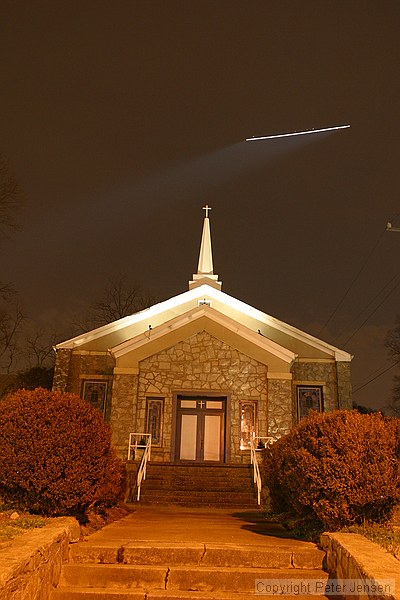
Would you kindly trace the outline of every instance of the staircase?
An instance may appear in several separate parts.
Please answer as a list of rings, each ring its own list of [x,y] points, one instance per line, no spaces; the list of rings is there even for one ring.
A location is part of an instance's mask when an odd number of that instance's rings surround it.
[[[72,545],[70,551],[70,562],[63,565],[61,574],[60,587],[52,592],[49,600],[246,600],[250,597],[259,597],[255,592],[255,583],[257,579],[272,581],[277,585],[293,585],[290,589],[285,588],[289,593],[280,595],[281,600],[308,600],[307,582],[313,581],[312,590],[323,588],[328,576],[322,569],[324,553],[311,544],[293,541],[293,545],[275,543],[271,546],[263,545],[217,544],[213,543],[133,542],[121,545],[121,541],[113,540],[96,544],[90,541]],[[316,595],[313,600],[321,600],[324,596]]]
[[[144,505],[176,505],[189,507],[242,508],[257,508],[257,499],[253,483],[253,473],[251,465],[228,465],[208,466],[200,464],[190,465],[184,465],[169,463],[148,463],[146,479],[142,484],[139,504]],[[131,501],[135,502],[137,490],[131,489]]]

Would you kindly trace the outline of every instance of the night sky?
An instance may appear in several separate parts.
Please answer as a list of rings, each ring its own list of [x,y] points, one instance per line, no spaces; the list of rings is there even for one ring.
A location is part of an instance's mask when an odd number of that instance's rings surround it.
[[[400,234],[384,232],[387,220],[400,225],[399,183],[400,173],[399,109],[400,103],[400,3],[396,0],[207,1],[202,0],[18,2],[3,0],[0,24],[0,149],[23,188],[27,199],[20,218],[21,230],[2,243],[2,280],[11,281],[19,291],[27,313],[43,325],[66,331],[73,316],[99,297],[112,274],[123,274],[164,298],[186,291],[189,279],[196,270],[205,202],[212,206],[211,221],[215,271],[223,282],[223,291],[354,354],[353,379],[355,390],[388,363],[383,341],[398,312],[400,289]],[[355,394],[358,404],[383,406],[389,398],[394,369]],[[245,144],[246,137],[351,123],[351,128],[340,132]],[[348,343],[344,343],[374,310],[364,325]]]

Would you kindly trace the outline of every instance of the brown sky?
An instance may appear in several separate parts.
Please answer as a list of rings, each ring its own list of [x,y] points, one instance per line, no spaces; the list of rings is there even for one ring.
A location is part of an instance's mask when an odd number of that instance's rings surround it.
[[[398,186],[400,161],[398,108],[400,99],[399,55],[400,5],[396,0],[329,1],[313,0],[289,1],[149,1],[15,2],[7,0],[2,4],[0,25],[1,85],[0,151],[7,157],[28,198],[22,217],[22,231],[3,244],[2,279],[12,280],[20,292],[28,313],[45,324],[62,325],[99,293],[113,272],[124,273],[165,297],[184,291],[197,263],[203,203],[211,204],[215,268],[223,282],[224,291],[315,335],[319,332],[364,264],[362,273],[321,336],[332,343],[344,342],[392,288],[384,286],[399,272],[400,234],[382,234],[387,220],[400,216]],[[356,386],[387,361],[382,339],[398,313],[399,290],[395,290],[344,348],[355,354],[353,373]],[[352,129],[306,139],[290,139],[252,144],[242,142],[248,136],[315,128],[350,123]],[[357,402],[377,406],[384,405],[390,394],[391,371],[355,395]],[[365,261],[378,239],[379,243],[369,260]]]

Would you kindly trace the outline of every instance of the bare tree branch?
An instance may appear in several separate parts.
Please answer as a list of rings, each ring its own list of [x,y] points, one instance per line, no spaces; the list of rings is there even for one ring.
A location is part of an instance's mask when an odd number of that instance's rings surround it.
[[[12,307],[4,305],[0,307],[0,369],[10,372],[15,363],[19,350],[18,340],[21,329],[21,326],[25,318],[21,308],[16,302]]]
[[[3,235],[6,235],[6,231],[10,229],[17,229],[18,225],[17,216],[21,208],[22,202],[22,189],[13,174],[11,173],[8,162],[4,156],[0,154],[0,230]]]
[[[40,367],[41,368],[49,368],[54,365],[55,355],[53,347],[60,337],[56,332],[49,332],[42,328],[39,328],[34,330],[26,336],[24,347],[24,353],[30,368]]]
[[[135,313],[147,308],[159,300],[153,295],[139,284],[135,283],[130,283],[125,275],[118,278],[113,278],[109,280],[108,286],[104,291],[103,296],[99,301],[95,302],[90,306],[87,314],[80,318],[75,320],[74,324],[83,332],[99,327]]]

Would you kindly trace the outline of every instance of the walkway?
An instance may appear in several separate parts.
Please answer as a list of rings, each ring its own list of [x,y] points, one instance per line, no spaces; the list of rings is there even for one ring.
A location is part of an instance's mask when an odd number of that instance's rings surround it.
[[[239,512],[207,508],[198,509],[175,507],[138,507],[135,512],[93,534],[84,542],[71,545],[69,563],[64,564],[59,588],[53,592],[52,600],[115,600],[232,600],[245,600],[254,595],[256,581],[278,581],[298,585],[303,581],[326,582],[327,575],[322,569],[324,553],[313,544],[291,538],[281,525],[265,521],[259,511]],[[299,592],[286,593],[287,598]]]
[[[118,541],[119,543],[140,542],[191,543],[196,542],[205,544],[210,543],[224,544],[281,546],[285,544],[289,547],[304,546],[304,542],[293,540],[290,535],[280,524],[267,521],[263,518],[261,511],[254,511],[242,512],[224,509],[206,508],[185,508],[174,506],[165,507],[153,506],[143,507],[139,506],[132,514],[121,520],[113,523],[88,538],[89,543],[98,544],[102,542]],[[313,548],[315,544],[305,544]]]

